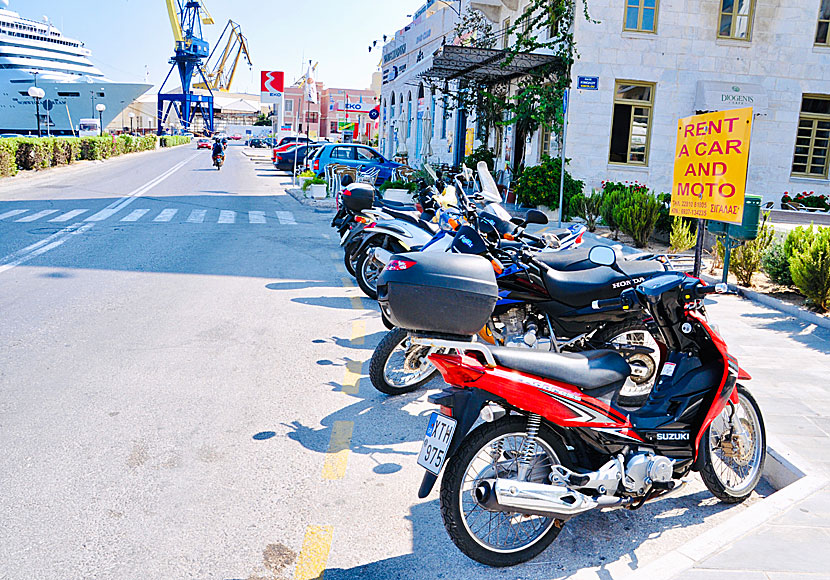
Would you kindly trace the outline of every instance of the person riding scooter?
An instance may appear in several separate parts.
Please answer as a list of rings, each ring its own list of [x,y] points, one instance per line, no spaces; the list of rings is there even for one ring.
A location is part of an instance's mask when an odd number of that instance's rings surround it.
[[[216,139],[214,142],[212,149],[212,154],[213,164],[219,168],[220,168],[224,161],[225,155],[225,150],[223,145],[220,140]]]

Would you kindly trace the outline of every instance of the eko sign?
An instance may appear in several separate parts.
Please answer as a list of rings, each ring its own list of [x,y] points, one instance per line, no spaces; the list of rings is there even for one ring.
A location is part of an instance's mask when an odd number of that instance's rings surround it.
[[[753,113],[751,108],[715,112],[679,119],[670,215],[707,219],[735,223],[742,220]]]
[[[261,101],[264,103],[280,103],[283,97],[284,89],[284,73],[281,71],[261,71]]]

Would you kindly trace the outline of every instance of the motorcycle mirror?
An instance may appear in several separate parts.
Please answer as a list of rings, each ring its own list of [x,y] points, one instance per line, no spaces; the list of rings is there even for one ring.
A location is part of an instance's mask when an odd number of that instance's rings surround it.
[[[509,221],[515,225],[519,226],[523,226],[527,223],[524,218],[516,217],[514,217]]]
[[[525,217],[525,223],[543,225],[548,224],[549,221],[547,215],[540,211],[535,209],[530,209],[527,213]]]
[[[594,264],[604,266],[614,266],[616,263],[616,254],[613,249],[607,246],[600,245],[592,247],[588,256],[589,261]]]

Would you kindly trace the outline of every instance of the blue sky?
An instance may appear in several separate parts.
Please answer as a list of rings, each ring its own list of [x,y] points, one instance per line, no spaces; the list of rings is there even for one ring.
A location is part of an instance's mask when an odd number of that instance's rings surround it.
[[[391,35],[410,21],[405,17],[423,4],[421,0],[203,0],[217,23],[204,29],[210,43],[216,42],[229,18],[238,22],[248,39],[253,65],[252,70],[241,64],[234,83],[234,90],[259,92],[259,70],[284,70],[291,81],[300,74],[302,58],[319,61],[318,78],[328,86],[351,88],[367,88],[380,58],[380,42],[383,34]],[[10,0],[10,8],[26,18],[40,20],[45,14],[66,35],[83,41],[93,52],[93,60],[106,75],[117,81],[143,81],[147,65],[151,84],[159,85],[170,68],[167,62],[173,51],[173,38],[164,0]],[[368,46],[378,39],[378,48],[369,53]]]

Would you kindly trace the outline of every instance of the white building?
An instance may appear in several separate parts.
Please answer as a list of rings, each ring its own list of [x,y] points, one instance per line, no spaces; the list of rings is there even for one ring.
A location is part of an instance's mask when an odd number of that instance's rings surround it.
[[[830,0],[589,0],[588,9],[596,24],[582,18],[581,0],[577,0],[575,39],[579,57],[572,69],[572,84],[566,152],[573,176],[586,182],[587,188],[599,187],[602,180],[638,181],[657,191],[670,192],[678,119],[700,112],[753,106],[755,113],[747,191],[776,202],[784,192],[829,191],[827,147],[830,143]],[[486,0],[472,3],[500,29],[522,14],[526,0]],[[556,154],[549,132],[539,131],[528,139],[524,160],[528,164],[537,164],[542,150]],[[584,86],[597,85],[595,90],[577,88],[580,76]]]
[[[379,146],[384,155],[391,158],[400,152],[407,152],[410,165],[417,166],[424,157],[423,146],[426,137],[424,129],[431,125],[431,141],[432,155],[428,156],[430,161],[436,163],[452,163],[455,134],[455,114],[450,103],[445,103],[439,90],[434,91],[422,79],[420,75],[431,67],[433,54],[444,44],[452,41],[458,16],[456,12],[458,1],[452,4],[438,0],[430,0],[416,12],[411,23],[403,29],[396,32],[383,47],[382,68],[380,141]],[[426,111],[431,122],[425,123]]]

